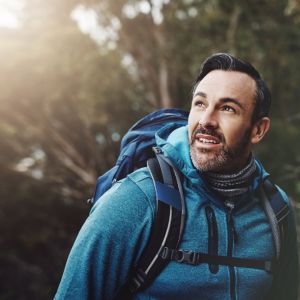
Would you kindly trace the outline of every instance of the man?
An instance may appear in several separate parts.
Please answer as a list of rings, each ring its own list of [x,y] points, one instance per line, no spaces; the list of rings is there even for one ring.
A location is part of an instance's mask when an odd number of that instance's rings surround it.
[[[270,122],[268,115],[271,99],[268,89],[257,71],[249,64],[227,54],[216,54],[206,60],[203,65],[194,87],[192,103],[187,127],[175,128],[171,125],[161,129],[157,134],[157,144],[163,152],[184,175],[183,184],[187,213],[183,236],[178,248],[222,256],[261,260],[272,260],[276,256],[271,227],[256,191],[268,175],[259,162],[255,160],[250,149],[262,140],[269,128]],[[116,294],[126,281],[131,269],[139,259],[149,237],[155,214],[155,193],[152,181],[146,168],[142,168],[129,175],[126,179],[117,183],[97,202],[79,234],[70,254],[63,277],[55,299],[113,299]],[[133,299],[243,299],[279,299],[292,300],[297,298],[298,272],[298,263],[295,227],[291,208],[288,220],[288,229],[282,262],[275,273],[255,268],[245,268],[228,265],[205,263],[195,266],[171,261],[150,286],[134,295]],[[288,197],[281,191],[286,202]]]

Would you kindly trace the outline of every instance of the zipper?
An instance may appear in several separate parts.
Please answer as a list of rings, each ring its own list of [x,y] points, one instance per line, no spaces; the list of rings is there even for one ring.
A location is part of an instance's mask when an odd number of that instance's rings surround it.
[[[212,255],[218,255],[218,231],[216,219],[213,209],[209,206],[206,206],[205,209],[208,226],[208,253]],[[209,264],[209,268],[210,272],[215,274],[219,271],[219,266],[217,265]]]
[[[229,211],[227,215],[227,220],[228,240],[228,257],[232,257],[233,255],[233,246],[237,239],[237,235],[235,230],[233,218],[232,213],[233,208],[234,210],[234,205],[232,202],[225,203],[225,204],[229,209]],[[230,299],[232,300],[236,300],[236,279],[235,270],[233,266],[229,266],[230,282]]]

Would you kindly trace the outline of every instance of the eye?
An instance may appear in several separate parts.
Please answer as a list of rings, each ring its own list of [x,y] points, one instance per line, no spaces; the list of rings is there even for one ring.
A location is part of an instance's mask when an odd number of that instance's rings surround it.
[[[222,110],[225,111],[229,112],[236,113],[236,111],[233,107],[226,105],[222,107]]]
[[[197,106],[202,108],[205,107],[204,102],[201,100],[197,100],[194,102],[194,106]]]

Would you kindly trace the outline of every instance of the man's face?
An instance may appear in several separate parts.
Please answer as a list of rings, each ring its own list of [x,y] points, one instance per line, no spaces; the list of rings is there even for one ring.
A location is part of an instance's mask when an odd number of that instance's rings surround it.
[[[207,74],[200,82],[197,86],[194,92],[188,123],[191,158],[195,167],[202,171],[227,172],[233,172],[243,167],[249,157],[250,153],[251,139],[254,134],[255,126],[252,126],[251,119],[255,104],[255,99],[256,83],[251,77],[244,73],[233,71],[214,70]]]

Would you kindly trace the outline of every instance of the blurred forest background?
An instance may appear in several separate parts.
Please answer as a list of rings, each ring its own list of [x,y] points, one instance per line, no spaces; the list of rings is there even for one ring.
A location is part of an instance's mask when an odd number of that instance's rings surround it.
[[[300,2],[296,0],[255,0],[251,1],[199,0],[81,0],[0,0],[0,231],[0,299],[51,299],[55,293],[68,253],[76,235],[89,211],[86,199],[91,196],[96,177],[112,165],[119,150],[120,138],[135,121],[146,113],[162,107],[179,107],[189,109],[192,84],[204,58],[215,52],[229,52],[253,63],[262,74],[273,93],[272,128],[264,143],[256,149],[256,154],[263,162],[272,175],[272,179],[288,192],[300,215],[300,109],[299,94],[300,72]]]

